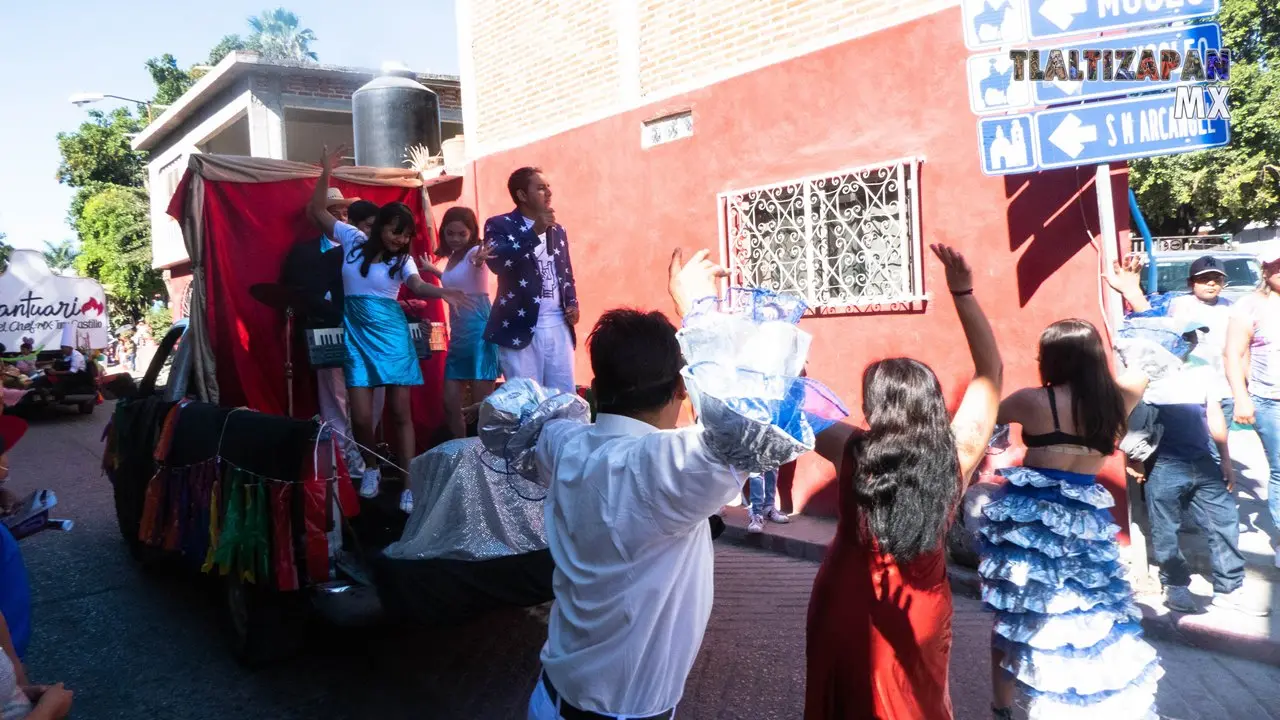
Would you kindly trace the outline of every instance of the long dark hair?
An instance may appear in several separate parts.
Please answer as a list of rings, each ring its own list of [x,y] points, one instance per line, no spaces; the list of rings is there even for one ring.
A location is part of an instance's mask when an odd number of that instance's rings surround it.
[[[453,251],[449,247],[445,240],[445,231],[449,224],[461,221],[470,233],[470,241],[467,247],[469,248],[478,244],[480,234],[476,215],[471,209],[463,206],[454,206],[446,211],[440,224],[439,239],[435,253],[436,257],[445,257],[451,255]]]
[[[869,428],[859,441],[858,463],[852,488],[856,504],[863,510],[867,529],[879,543],[881,550],[903,563],[939,548],[960,497],[959,460],[941,387],[931,368],[907,357],[878,361],[863,371],[863,410]]]
[[[395,232],[413,231],[417,225],[412,212],[405,203],[393,202],[380,207],[366,241],[355,244],[350,251],[347,258],[348,262],[361,258],[360,273],[362,277],[368,277],[369,269],[376,256],[389,264],[388,273],[394,277],[402,271],[410,252],[411,242],[407,243],[398,251],[392,251],[382,243],[383,228],[389,227]]]
[[[1039,345],[1039,370],[1042,383],[1047,387],[1068,386],[1071,392],[1073,418],[1081,436],[1090,447],[1112,453],[1127,423],[1122,393],[1111,372],[1105,347],[1099,332],[1091,323],[1077,318],[1054,322],[1041,335]],[[1068,433],[1072,428],[1063,428]]]

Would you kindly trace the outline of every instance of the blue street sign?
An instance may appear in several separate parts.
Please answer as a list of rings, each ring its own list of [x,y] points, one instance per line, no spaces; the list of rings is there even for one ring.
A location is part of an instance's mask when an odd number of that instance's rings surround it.
[[[1036,171],[1037,165],[1031,114],[1021,114],[979,119],[978,126],[982,171],[988,175],[1002,175]]]
[[[1203,60],[1205,49],[1221,49],[1221,32],[1218,24],[1213,23],[1126,34],[1112,37],[1078,41],[1060,47],[1064,54],[1070,50],[1136,50],[1152,49],[1159,64],[1161,50],[1176,50],[1184,59],[1189,50],[1195,50]],[[1076,81],[1034,82],[1034,105],[1050,105],[1169,88],[1183,83],[1180,65],[1171,75],[1168,81],[1135,80],[1131,81],[1083,80]],[[1082,56],[1078,65],[1082,75],[1088,70]],[[1136,55],[1129,69],[1137,71]],[[1041,69],[1046,65],[1047,57],[1041,55]],[[1000,96],[988,92],[986,96],[997,100]],[[1006,92],[1005,96],[1012,97],[1014,93]]]
[[[1229,121],[1224,118],[1210,119],[1175,119],[1176,91],[1159,94],[1046,110],[1035,113],[1035,143],[1038,167],[1044,169],[1096,164],[1111,161],[1180,153],[1224,146],[1230,142]],[[1213,104],[1207,91],[1204,90],[1207,109]]]
[[[966,62],[967,78],[971,110],[978,115],[1029,108],[1032,104],[1032,90],[1034,83],[1025,80],[1016,82],[1013,78],[1014,64],[1007,52],[971,55]]]
[[[1029,40],[1039,40],[1132,27],[1154,25],[1214,15],[1219,11],[1220,0],[1027,0],[1026,12]]]
[[[965,44],[970,49],[994,48],[1024,41],[1026,37],[1026,22],[1027,0],[961,0],[961,8],[964,27]]]

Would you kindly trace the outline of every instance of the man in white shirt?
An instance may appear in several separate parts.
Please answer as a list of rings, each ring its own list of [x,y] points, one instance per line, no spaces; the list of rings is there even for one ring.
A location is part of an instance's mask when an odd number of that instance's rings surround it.
[[[537,444],[538,472],[550,481],[545,507],[548,544],[556,565],[548,638],[540,656],[544,667],[529,704],[529,720],[595,720],[599,719],[666,720],[673,717],[704,634],[713,601],[713,552],[708,518],[738,493],[744,475],[726,465],[705,439],[702,425],[675,429],[685,393],[680,373],[683,361],[672,324],[660,313],[613,309],[602,317],[587,340],[599,413],[594,426],[558,420],[546,425]],[[682,317],[693,299],[716,294],[715,279],[724,271],[706,260],[705,250],[682,269],[673,261],[670,288]]]
[[[74,373],[85,372],[87,363],[85,356],[75,348],[75,328],[70,322],[63,326],[61,342],[61,351],[64,359],[68,364],[68,371]]]

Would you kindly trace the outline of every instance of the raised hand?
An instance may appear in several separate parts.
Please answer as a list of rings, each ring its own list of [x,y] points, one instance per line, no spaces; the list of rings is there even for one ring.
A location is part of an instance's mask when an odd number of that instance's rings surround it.
[[[347,149],[344,145],[340,145],[331,153],[328,145],[322,145],[322,154],[320,164],[322,169],[330,172],[341,163]]]
[[[973,280],[972,271],[964,257],[960,252],[949,246],[942,244],[934,244],[929,247],[944,266],[946,279],[949,291],[954,294],[967,293],[973,289]]]
[[[487,261],[493,258],[495,254],[492,244],[486,240],[479,244],[476,251],[472,257],[472,262],[478,267],[485,265]]]
[[[683,250],[677,247],[673,252],[669,266],[669,277],[668,290],[682,317],[688,313],[694,301],[706,297],[719,297],[718,280],[728,276],[727,270],[709,259],[709,251],[705,249],[698,251],[687,263],[683,262]]]
[[[1104,278],[1110,287],[1119,292],[1127,298],[1136,295],[1142,295],[1141,282],[1142,262],[1140,256],[1130,255],[1123,260],[1115,262],[1110,272],[1104,274]]]

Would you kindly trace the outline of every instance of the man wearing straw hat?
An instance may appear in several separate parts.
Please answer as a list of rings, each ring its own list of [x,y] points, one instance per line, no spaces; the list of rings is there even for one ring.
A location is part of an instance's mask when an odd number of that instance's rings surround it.
[[[306,240],[293,245],[282,267],[281,283],[295,288],[305,297],[306,303],[300,313],[299,329],[330,329],[343,327],[344,292],[341,271],[343,258],[340,244],[322,234],[318,239]],[[353,440],[348,416],[346,386],[341,366],[332,368],[315,368],[320,415],[338,434],[338,440],[349,472],[356,476],[364,471],[364,460]],[[329,187],[327,194],[327,210],[335,217],[368,234],[379,206],[356,197],[346,199],[339,188]],[[374,394],[374,418],[381,416],[384,392],[380,387]]]

